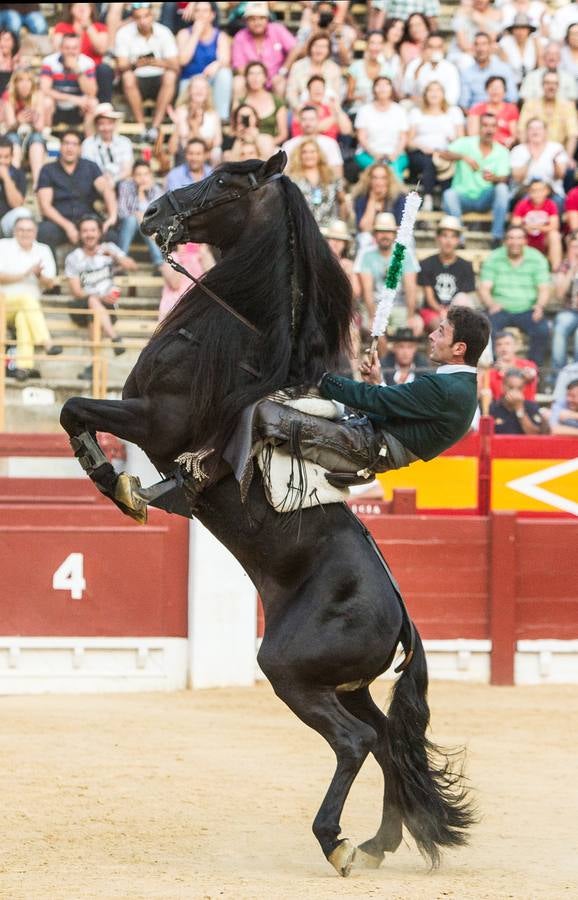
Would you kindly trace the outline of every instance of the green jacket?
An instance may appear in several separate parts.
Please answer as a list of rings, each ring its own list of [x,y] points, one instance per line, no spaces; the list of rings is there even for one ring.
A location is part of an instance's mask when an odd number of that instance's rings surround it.
[[[367,414],[378,429],[382,429],[391,434],[416,456],[423,460],[430,460],[454,444],[468,432],[477,406],[477,382],[475,370],[444,373],[445,367],[441,367],[441,373],[429,373],[422,375],[412,383],[389,386],[375,386],[330,374],[325,374],[320,384],[321,395]]]

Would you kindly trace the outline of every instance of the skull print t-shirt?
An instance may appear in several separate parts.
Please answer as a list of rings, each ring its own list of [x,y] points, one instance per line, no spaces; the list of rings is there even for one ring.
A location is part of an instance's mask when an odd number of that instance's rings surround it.
[[[459,257],[450,265],[444,265],[441,261],[440,256],[437,254],[427,258],[421,262],[421,270],[418,275],[418,284],[423,287],[428,286],[432,287],[437,301],[444,306],[448,306],[457,293],[469,293],[475,291],[475,276],[471,263]]]

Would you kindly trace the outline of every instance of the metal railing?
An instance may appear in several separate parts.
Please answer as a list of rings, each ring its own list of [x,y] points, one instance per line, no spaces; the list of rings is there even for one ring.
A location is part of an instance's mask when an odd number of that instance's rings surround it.
[[[42,362],[61,363],[71,362],[92,366],[92,377],[90,383],[91,396],[95,399],[104,399],[108,393],[109,375],[109,353],[115,346],[108,337],[103,336],[102,324],[98,310],[56,306],[41,305],[41,312],[46,316],[50,314],[84,316],[89,317],[92,321],[88,326],[89,335],[83,335],[79,326],[74,326],[79,334],[69,338],[55,339],[54,343],[63,347],[65,351],[57,356],[34,352],[34,364]],[[16,347],[17,340],[9,334],[9,321],[15,313],[7,313],[5,297],[0,292],[0,432],[5,431],[6,417],[6,363],[13,358],[8,350]],[[159,314],[153,310],[129,310],[120,308],[109,311],[118,319],[128,320],[137,319],[157,320]],[[148,334],[144,338],[135,337],[123,338],[122,344],[127,350],[134,349],[141,350],[150,338]],[[81,353],[67,353],[66,350],[81,349]],[[50,382],[49,377],[42,380]]]

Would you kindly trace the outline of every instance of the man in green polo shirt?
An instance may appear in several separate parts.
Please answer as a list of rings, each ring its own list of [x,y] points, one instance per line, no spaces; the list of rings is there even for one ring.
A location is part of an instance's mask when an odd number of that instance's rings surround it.
[[[508,327],[517,327],[528,335],[530,342],[528,358],[534,361],[539,367],[543,364],[549,340],[549,328],[544,316],[544,309],[550,296],[551,278],[547,260],[538,250],[527,246],[525,232],[521,226],[511,226],[507,229],[504,246],[491,252],[482,265],[479,287],[479,295],[488,312],[494,335]]]
[[[328,470],[327,480],[334,485],[343,486],[371,481],[377,473],[406,466],[418,459],[430,460],[460,440],[468,431],[477,406],[477,362],[488,341],[490,327],[486,316],[467,307],[449,306],[447,316],[429,336],[431,360],[439,366],[437,372],[423,374],[413,382],[390,386],[384,386],[378,359],[374,358],[360,368],[365,384],[326,372],[319,385],[321,395],[366,414],[362,420],[329,420],[302,413],[286,405],[265,399],[257,405],[253,420],[254,440],[283,446],[289,452],[299,451],[305,458]]]
[[[507,184],[510,172],[509,150],[494,140],[498,124],[495,116],[489,112],[480,117],[480,136],[461,137],[451,143],[446,151],[440,152],[440,156],[457,164],[451,187],[443,193],[442,201],[443,209],[446,213],[460,219],[463,212],[474,211],[479,212],[492,211],[492,234],[494,246],[499,246],[503,238],[509,199]]]

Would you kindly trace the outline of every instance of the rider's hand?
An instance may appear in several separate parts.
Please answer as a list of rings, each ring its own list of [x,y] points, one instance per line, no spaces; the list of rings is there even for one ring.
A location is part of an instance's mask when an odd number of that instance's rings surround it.
[[[377,351],[367,352],[362,362],[361,362],[359,371],[362,378],[367,384],[381,385],[383,378],[382,371]]]

